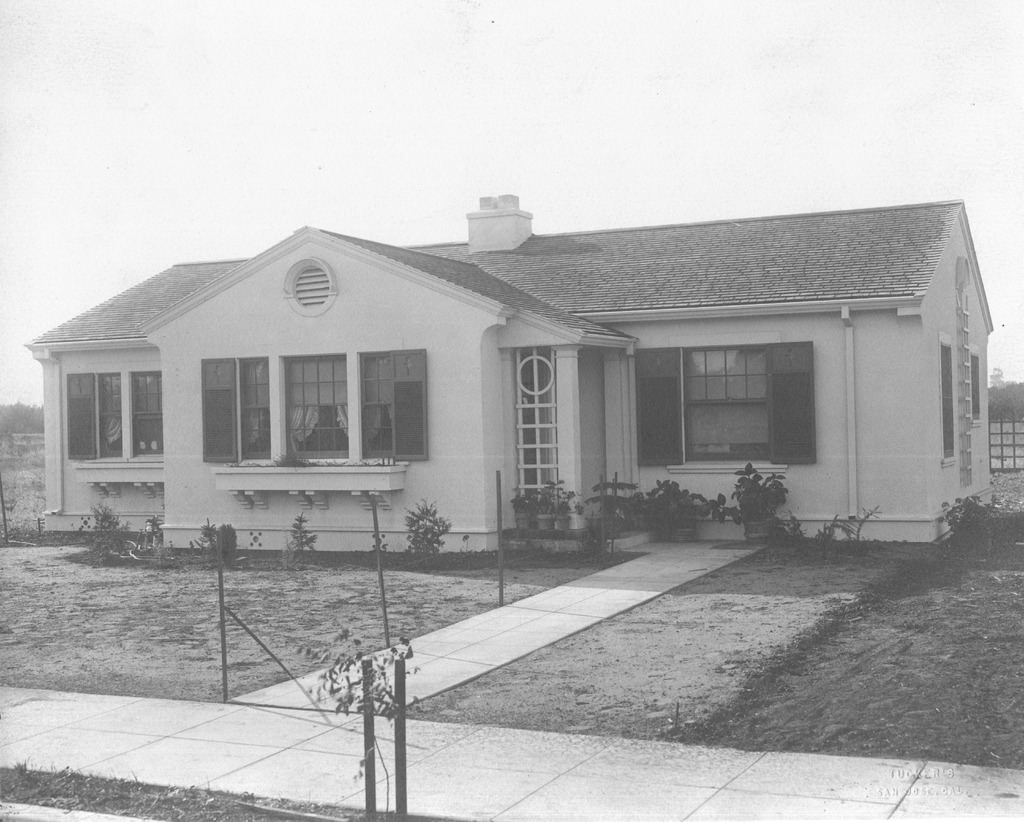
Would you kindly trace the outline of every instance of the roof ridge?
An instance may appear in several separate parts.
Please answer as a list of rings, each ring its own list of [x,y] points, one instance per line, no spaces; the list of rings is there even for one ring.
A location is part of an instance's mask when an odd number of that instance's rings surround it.
[[[602,235],[624,232],[656,231],[666,229],[763,222],[792,219],[875,213],[954,205],[964,206],[964,199],[954,199],[848,209],[838,209],[827,211],[808,211],[751,217],[727,218],[689,222],[631,226],[612,228],[581,230],[539,234],[534,233],[527,239],[537,239]],[[469,242],[461,241],[408,246],[409,250],[459,246],[467,246]]]
[[[221,265],[229,263],[241,263],[246,262],[252,258],[246,257],[244,258],[228,258],[212,260],[203,260],[180,262],[171,264],[168,268],[173,268],[189,266],[204,265]]]

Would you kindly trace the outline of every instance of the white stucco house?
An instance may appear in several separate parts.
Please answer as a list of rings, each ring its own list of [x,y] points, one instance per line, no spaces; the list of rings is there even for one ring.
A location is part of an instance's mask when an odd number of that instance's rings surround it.
[[[535,236],[531,216],[511,195],[484,199],[468,219],[468,241],[404,249],[306,226],[251,259],[176,265],[30,342],[45,379],[47,528],[74,531],[102,500],[135,525],[154,513],[164,520],[166,538],[184,546],[205,521],[234,524],[241,547],[277,549],[294,515],[305,509],[324,549],[370,548],[367,491],[381,495],[383,525],[399,548],[405,511],[425,497],[455,524],[448,544],[493,549],[497,540],[496,471],[502,474],[506,524],[512,492],[556,480],[586,495],[602,474],[650,488],[661,478],[709,495],[731,490],[734,471],[747,463],[786,474],[790,508],[812,534],[822,522],[878,506],[870,536],[929,541],[942,533],[941,502],[988,491],[986,345],[992,324],[962,201],[848,211]],[[707,526],[706,534],[740,536],[732,523]],[[301,457],[308,464],[282,468],[280,457]]]

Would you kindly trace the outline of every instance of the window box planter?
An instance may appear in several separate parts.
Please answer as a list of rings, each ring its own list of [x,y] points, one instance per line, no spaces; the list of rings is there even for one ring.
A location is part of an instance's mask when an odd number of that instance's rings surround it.
[[[164,465],[161,461],[101,461],[77,463],[74,468],[78,480],[89,484],[104,497],[120,497],[123,490],[129,487],[139,488],[146,496],[155,497],[163,494],[164,480]]]
[[[317,492],[321,493],[334,492],[347,493],[372,491],[386,492],[404,489],[407,464],[392,465],[350,465],[289,467],[267,466],[231,466],[212,469],[217,489],[234,493],[247,491],[264,492]]]

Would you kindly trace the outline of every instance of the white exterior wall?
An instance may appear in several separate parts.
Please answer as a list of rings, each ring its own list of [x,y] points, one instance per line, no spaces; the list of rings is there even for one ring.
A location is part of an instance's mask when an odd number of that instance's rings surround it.
[[[988,496],[992,491],[988,450],[988,379],[987,346],[988,330],[983,312],[983,299],[979,287],[980,275],[975,266],[961,223],[954,232],[947,246],[931,288],[922,304],[922,353],[919,361],[927,364],[922,387],[933,399],[934,409],[927,420],[931,462],[939,461],[939,469],[930,471],[927,490],[929,506],[936,516],[941,516],[941,503],[972,495]],[[956,341],[957,337],[956,275],[958,257],[969,261],[970,278],[966,290],[968,301],[970,342],[973,354],[979,357],[980,413],[970,426],[972,480],[970,486],[963,486],[960,479],[959,438],[962,432],[962,422],[956,411],[957,369]],[[940,340],[952,341],[954,350],[953,364],[955,425],[954,430],[955,453],[952,459],[942,459],[942,440],[940,394]]]
[[[784,472],[790,493],[786,508],[799,517],[809,535],[837,514],[844,517],[878,507],[878,512],[865,527],[864,535],[890,539],[931,540],[940,535],[940,502],[964,494],[951,492],[960,481],[956,467],[943,467],[938,384],[938,345],[933,310],[899,317],[895,308],[860,311],[854,302],[845,318],[841,309],[815,313],[616,323],[614,328],[638,338],[637,349],[720,347],[811,341],[814,352],[816,462],[808,465],[756,465],[764,470]],[[693,461],[671,466],[638,466],[641,490],[650,490],[658,479],[674,478],[683,487],[710,496],[731,493],[738,462]],[[951,288],[939,276],[933,291],[950,291],[945,303],[946,325],[955,338],[956,316]],[[987,487],[988,472],[983,447],[974,444],[975,488]],[[627,430],[629,425],[608,402],[609,430]],[[739,536],[738,527],[705,525],[707,536]],[[972,332],[985,362],[981,315],[976,311]],[[629,455],[609,451],[609,464],[629,462]]]
[[[163,514],[163,500],[148,483],[163,482],[163,459],[158,456],[132,456],[132,420],[130,396],[131,373],[161,371],[160,352],[153,346],[123,348],[99,350],[50,350],[48,358],[42,359],[44,374],[46,465],[46,528],[53,530],[76,530],[89,526],[92,508],[101,503],[108,505],[132,528],[142,528],[146,517]],[[67,375],[117,373],[121,375],[121,397],[123,457],[73,461],[68,457]],[[95,483],[105,481],[114,495],[105,496]]]
[[[493,376],[500,371],[496,353],[481,346],[487,329],[502,319],[421,283],[421,278],[402,276],[357,250],[350,253],[309,241],[277,256],[241,281],[201,303],[150,335],[163,353],[167,512],[165,533],[179,545],[192,538],[205,520],[232,523],[239,533],[239,547],[281,548],[288,525],[300,510],[297,497],[281,491],[266,494],[266,509],[240,507],[228,492],[217,489],[215,473],[223,464],[203,462],[201,363],[202,359],[267,357],[270,363],[272,455],[284,454],[286,409],[283,382],[283,359],[291,356],[346,355],[350,425],[360,413],[359,354],[363,352],[426,349],[428,460],[407,463],[403,489],[385,494],[391,506],[380,511],[380,521],[393,550],[404,550],[404,513],[421,499],[436,502],[439,512],[455,523],[448,547],[458,547],[462,534],[469,534],[474,549],[493,541],[485,519],[488,497],[493,498],[494,436],[485,432],[489,421],[500,418],[501,397],[496,395]],[[327,510],[306,510],[311,529],[320,534],[318,546],[328,550],[372,548],[372,520],[366,500],[349,492],[329,492]],[[293,264],[312,257],[325,261],[335,273],[339,296],[327,312],[315,318],[298,314],[284,297],[284,278]],[[356,437],[350,437],[350,459],[355,459]]]

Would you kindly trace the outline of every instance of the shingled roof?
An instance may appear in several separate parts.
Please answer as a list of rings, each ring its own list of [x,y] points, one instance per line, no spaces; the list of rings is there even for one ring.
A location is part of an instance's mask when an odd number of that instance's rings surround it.
[[[33,345],[45,345],[63,342],[133,340],[146,339],[141,329],[143,324],[177,303],[236,268],[245,260],[222,261],[179,264],[145,280],[110,299],[50,330],[33,341]]]
[[[514,250],[470,253],[466,243],[424,246],[420,250],[452,259],[469,260],[481,268],[558,307],[576,314],[814,301],[919,296],[927,289],[945,244],[964,205],[959,201],[871,209],[539,236],[533,236]]]
[[[424,272],[457,286],[491,299],[510,308],[528,311],[544,319],[591,336],[622,337],[620,333],[582,319],[539,298],[504,280],[485,271],[475,263],[429,254],[413,249],[397,247],[326,231],[322,233],[338,238],[395,261]]]
[[[963,205],[958,201],[860,210],[534,236],[512,251],[470,252],[465,242],[403,248],[329,232],[324,233],[488,298],[590,336],[622,336],[585,319],[585,315],[609,312],[923,296]],[[245,259],[175,265],[40,336],[32,344],[145,339],[143,324],[236,269]]]

